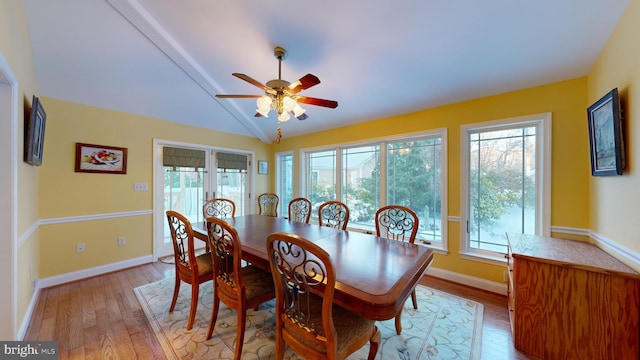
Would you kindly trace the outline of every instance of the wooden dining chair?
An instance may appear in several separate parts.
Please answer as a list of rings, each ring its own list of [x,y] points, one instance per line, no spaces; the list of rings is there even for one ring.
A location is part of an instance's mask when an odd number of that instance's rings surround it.
[[[299,197],[301,198],[296,198],[290,201],[288,209],[289,216],[289,220],[295,221],[303,223],[309,223],[311,212],[312,203],[306,198]]]
[[[236,229],[224,220],[214,217],[206,218],[207,226],[208,240],[211,250],[210,254],[213,264],[214,291],[212,312],[206,340],[210,339],[214,330],[221,300],[228,307],[237,310],[237,332],[234,359],[240,359],[242,352],[246,322],[247,310],[251,308],[257,309],[261,303],[275,298],[275,293],[272,275],[251,265],[242,267],[242,248]]]
[[[214,199],[207,200],[203,206],[203,215],[204,219],[211,217],[223,218],[235,217],[235,204],[232,200],[224,198],[214,198]]]
[[[319,225],[329,227],[345,230],[347,226],[349,218],[349,209],[346,204],[339,201],[328,201],[322,204],[321,204],[318,210]]]
[[[419,219],[416,213],[412,210],[406,207],[398,205],[390,205],[378,209],[375,216],[376,234],[377,236],[409,243],[413,244],[419,227]],[[402,329],[401,324],[401,317],[402,309],[395,317],[395,326],[397,334],[400,335]],[[414,309],[418,309],[416,292],[414,288],[411,294],[412,301]]]
[[[276,291],[276,359],[283,359],[286,345],[291,348],[304,359],[343,359],[370,342],[368,359],[373,360],[377,353],[380,342],[380,332],[373,321],[362,317],[333,303],[336,276],[334,267],[328,253],[317,245],[295,234],[277,232],[269,235],[267,239],[267,248],[271,270]],[[319,295],[311,292],[317,291]]]
[[[191,329],[193,325],[197,309],[199,292],[199,285],[213,279],[213,270],[211,256],[208,252],[196,256],[193,231],[190,221],[185,217],[179,213],[174,211],[167,211],[166,214],[169,225],[174,251],[175,277],[175,283],[174,292],[169,312],[173,312],[178,298],[180,286],[183,281],[191,286],[191,302],[187,326],[187,330]]]
[[[279,201],[278,195],[274,193],[263,193],[258,196],[259,214],[261,215],[277,217],[277,209]]]

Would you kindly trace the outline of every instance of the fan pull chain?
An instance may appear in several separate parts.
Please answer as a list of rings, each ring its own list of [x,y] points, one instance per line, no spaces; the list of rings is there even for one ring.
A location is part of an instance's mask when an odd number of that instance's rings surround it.
[[[277,133],[276,142],[279,143],[280,143],[280,141],[282,137],[281,129],[280,124],[282,122],[278,121]]]

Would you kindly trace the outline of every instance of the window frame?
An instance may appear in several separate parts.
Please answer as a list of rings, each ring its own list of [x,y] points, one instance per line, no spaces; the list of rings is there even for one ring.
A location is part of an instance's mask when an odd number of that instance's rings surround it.
[[[339,200],[342,196],[342,150],[346,148],[351,148],[363,146],[380,146],[380,162],[386,164],[386,151],[388,143],[409,140],[439,136],[441,144],[441,192],[440,196],[441,200],[440,208],[441,214],[441,242],[434,242],[430,245],[421,245],[431,248],[438,253],[448,255],[448,144],[448,135],[447,128],[438,128],[417,132],[407,133],[390,136],[333,144],[331,144],[315,147],[299,149],[301,170],[296,174],[301,177],[300,185],[303,195],[308,198],[307,188],[308,178],[307,180],[308,169],[307,154],[316,152],[327,151],[335,151],[337,156],[334,174],[336,177],[336,196]],[[381,176],[380,181],[380,207],[385,206],[387,202],[387,181],[386,176]],[[348,226],[348,230],[351,230],[372,233],[370,230]],[[386,171],[380,171],[381,175],[386,173]]]
[[[506,262],[505,254],[491,251],[473,248],[470,246],[468,226],[471,214],[470,203],[470,180],[469,176],[470,160],[470,134],[485,131],[491,131],[536,126],[536,226],[536,235],[550,236],[551,230],[550,220],[551,200],[551,138],[552,116],[551,112],[536,114],[490,121],[470,124],[464,124],[460,126],[461,162],[461,168],[460,172],[461,184],[460,198],[461,202],[460,231],[460,254],[462,258],[503,266]]]
[[[280,152],[275,154],[276,161],[275,162],[275,173],[276,177],[275,181],[276,187],[276,193],[280,199],[284,199],[288,198],[283,194],[283,172],[284,170],[282,164],[283,158],[291,156],[292,178],[291,180],[292,184],[291,194],[290,195],[292,200],[297,197],[294,192],[295,186],[294,182],[295,178],[294,165],[294,160],[295,160],[293,151],[287,151],[285,152]],[[281,204],[281,215],[288,217],[288,204],[285,200],[286,204]]]

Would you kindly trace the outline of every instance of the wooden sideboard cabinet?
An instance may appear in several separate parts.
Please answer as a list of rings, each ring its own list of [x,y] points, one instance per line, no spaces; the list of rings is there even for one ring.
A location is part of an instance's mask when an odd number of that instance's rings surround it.
[[[640,274],[597,247],[589,243],[545,237],[510,233],[506,235],[508,240],[508,305],[515,348],[543,359],[639,359],[639,330]]]

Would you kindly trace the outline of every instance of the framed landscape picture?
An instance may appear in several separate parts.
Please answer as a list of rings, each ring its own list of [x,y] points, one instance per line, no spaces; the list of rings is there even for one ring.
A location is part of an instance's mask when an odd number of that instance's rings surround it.
[[[592,176],[622,175],[625,164],[624,143],[622,125],[622,115],[617,87],[608,93],[588,108],[588,118],[591,162]]]
[[[25,128],[24,157],[24,161],[32,165],[39,166],[42,164],[43,149],[46,120],[46,114],[38,97],[33,96],[32,106],[30,114],[27,120]]]
[[[127,162],[127,148],[99,145],[80,143],[76,143],[76,149],[75,172],[103,173],[122,174],[126,174]]]

